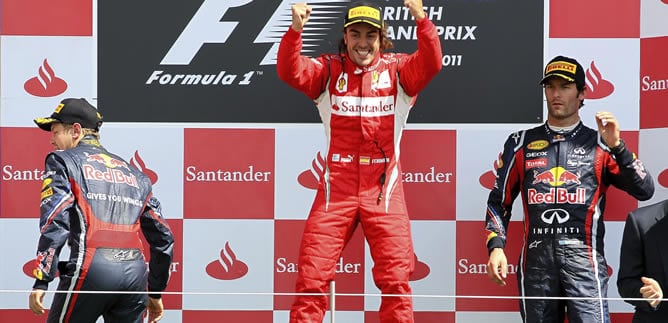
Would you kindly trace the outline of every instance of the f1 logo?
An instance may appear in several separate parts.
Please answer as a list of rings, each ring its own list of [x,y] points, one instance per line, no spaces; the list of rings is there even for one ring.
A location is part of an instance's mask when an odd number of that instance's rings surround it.
[[[245,5],[253,1],[251,0],[227,0],[223,1],[213,0],[205,0],[183,31],[162,60],[160,65],[188,65],[200,49],[203,44],[208,43],[225,43],[226,41],[238,24],[238,22],[234,22],[220,21],[228,9]]]
[[[207,43],[225,43],[239,23],[238,21],[220,21],[228,9],[243,6],[254,0],[205,0],[159,64],[161,65],[189,65],[202,46]],[[253,43],[268,43],[272,45],[259,65],[272,65],[276,63],[276,56],[281,38],[283,34],[291,24],[291,10],[292,0],[283,0],[257,36]],[[331,29],[336,21],[340,21],[342,13],[349,0],[310,0],[309,4],[318,10],[311,14],[312,19],[320,23],[305,26],[305,30],[317,29],[318,33],[306,33],[302,35],[304,44],[319,42],[324,29]],[[304,53],[313,51],[312,46],[305,46]]]

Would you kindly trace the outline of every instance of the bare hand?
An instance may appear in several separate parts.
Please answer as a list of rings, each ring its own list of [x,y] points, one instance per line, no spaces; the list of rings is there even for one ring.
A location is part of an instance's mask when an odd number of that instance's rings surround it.
[[[148,297],[148,303],[147,307],[148,313],[148,321],[149,323],[153,323],[157,322],[161,319],[162,319],[164,311],[163,303],[161,298],[154,298]]]
[[[45,309],[43,305],[44,295],[45,295],[45,291],[40,289],[33,289],[30,295],[29,296],[29,305],[30,309],[34,314],[41,315],[45,313]]]
[[[494,248],[491,253],[487,265],[487,274],[490,279],[495,283],[501,286],[506,286],[507,270],[507,259],[504,252],[502,248]]]
[[[292,14],[292,29],[298,32],[302,31],[303,28],[307,22],[310,16],[311,10],[312,12],[312,7],[307,5],[306,3],[296,3],[291,6]]]
[[[420,20],[424,18],[425,14],[422,0],[404,0],[404,6],[408,8],[411,14],[415,20]]]
[[[617,147],[620,143],[620,129],[618,121],[612,113],[605,111],[598,111],[595,116],[599,134],[605,143],[609,147]]]
[[[651,306],[654,307],[658,306],[661,301],[663,297],[662,290],[658,282],[653,279],[645,277],[641,277],[641,281],[643,282],[644,286],[640,288],[640,292],[642,295]]]

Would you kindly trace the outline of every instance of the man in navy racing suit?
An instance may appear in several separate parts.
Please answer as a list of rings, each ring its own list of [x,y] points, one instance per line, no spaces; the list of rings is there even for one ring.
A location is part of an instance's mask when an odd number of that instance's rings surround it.
[[[513,203],[518,194],[522,194],[524,213],[524,242],[519,262],[517,278],[520,296],[533,298],[520,298],[520,312],[525,322],[563,322],[566,314],[570,323],[610,322],[607,302],[601,299],[606,297],[608,282],[607,264],[604,255],[604,212],[606,191],[611,184],[640,200],[649,200],[654,192],[653,180],[641,163],[624,145],[617,120],[610,112],[596,112],[597,131],[586,126],[580,121],[579,112],[585,97],[585,81],[582,66],[574,59],[557,55],[546,67],[542,81],[548,108],[547,122],[535,128],[510,134],[505,143],[495,185],[489,195],[486,216],[487,247],[490,254],[487,266],[488,276],[497,284],[504,285],[507,272],[507,259],[503,251]],[[573,297],[581,299],[568,300],[554,299],[561,297]]]
[[[36,314],[44,314],[43,298],[49,283],[59,274],[60,282],[48,315],[47,322],[94,322],[102,315],[107,322],[141,322],[148,305],[149,322],[156,322],[163,316],[163,305],[160,297],[168,282],[173,250],[173,235],[161,212],[160,202],[152,196],[152,184],[144,174],[100,145],[98,132],[103,118],[85,99],[69,98],[62,101],[50,117],[34,119],[41,129],[51,132],[51,142],[57,150],[47,154],[41,196],[40,236],[33,273],[36,279],[29,300],[30,309]],[[142,252],[141,232],[150,246],[149,273]],[[66,242],[70,248],[69,259],[59,262],[59,256]],[[137,292],[128,294],[98,293],[77,293],[78,291],[125,292]]]

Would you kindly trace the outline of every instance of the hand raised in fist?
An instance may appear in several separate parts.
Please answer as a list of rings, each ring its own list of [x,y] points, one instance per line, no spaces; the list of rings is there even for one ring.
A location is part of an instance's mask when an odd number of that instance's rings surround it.
[[[291,6],[292,14],[292,27],[295,31],[300,32],[308,20],[311,12],[313,8],[305,3],[298,3]]]

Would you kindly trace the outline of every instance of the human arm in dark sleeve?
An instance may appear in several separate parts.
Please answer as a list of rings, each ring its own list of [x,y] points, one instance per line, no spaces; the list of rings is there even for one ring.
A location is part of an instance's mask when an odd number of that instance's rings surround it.
[[[49,283],[57,276],[57,267],[60,253],[69,236],[70,224],[70,209],[74,206],[75,198],[72,192],[66,165],[61,156],[54,152],[46,156],[45,167],[45,174],[41,191],[40,214],[40,237],[38,243],[33,274],[36,280],[32,288],[47,290]]]
[[[485,227],[487,239],[486,243],[489,253],[495,248],[504,248],[506,243],[506,234],[511,216],[513,203],[519,193],[520,187],[520,172],[518,168],[522,166],[520,161],[517,160],[517,152],[521,145],[513,138],[517,138],[520,134],[515,134],[508,137],[504,145],[504,150],[497,163],[499,165],[495,184],[489,194],[487,202],[487,209],[485,217]]]
[[[655,189],[653,179],[640,160],[628,149],[622,140],[620,146],[609,148],[610,158],[607,159],[606,175],[605,178],[614,186],[625,191],[632,196],[641,201],[649,200],[653,196]]]
[[[617,283],[618,291],[621,297],[627,299],[642,299],[643,297],[640,290],[643,285],[641,277],[647,276],[646,267],[647,265],[645,257],[645,243],[642,230],[631,213],[627,218],[624,229],[620,254],[620,268],[617,277]],[[650,311],[654,310],[647,301],[641,300],[624,300],[628,303],[634,305],[638,310]]]
[[[159,298],[161,293],[165,289],[169,279],[171,266],[173,255],[174,239],[172,231],[163,216],[159,201],[155,197],[150,197],[146,205],[143,213],[140,219],[141,228],[144,236],[150,247],[150,254],[148,284],[149,295],[154,298]]]

